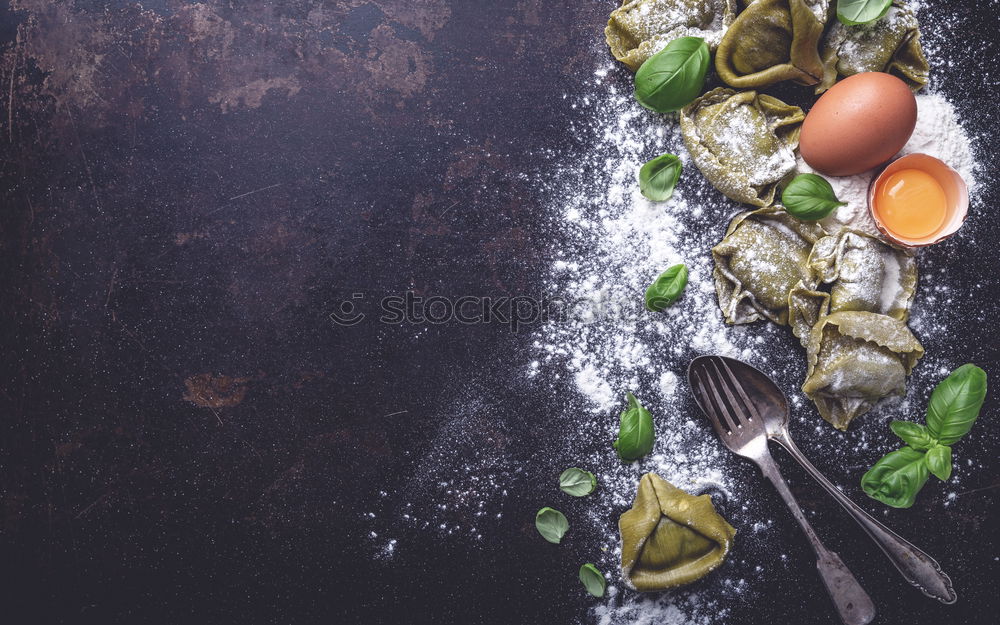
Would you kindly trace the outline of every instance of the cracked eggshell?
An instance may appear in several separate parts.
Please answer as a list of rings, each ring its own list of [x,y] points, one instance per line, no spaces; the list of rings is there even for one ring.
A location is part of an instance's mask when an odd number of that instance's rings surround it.
[[[967,184],[958,172],[939,159],[922,153],[914,153],[902,157],[889,164],[873,180],[869,187],[868,198],[869,213],[882,235],[891,242],[904,247],[921,247],[937,243],[953,235],[963,224],[968,214],[969,198]],[[947,213],[943,225],[930,236],[918,239],[905,238],[892,232],[881,220],[876,209],[878,191],[885,179],[893,173],[905,169],[916,169],[928,173],[938,182],[945,194],[947,206]]]

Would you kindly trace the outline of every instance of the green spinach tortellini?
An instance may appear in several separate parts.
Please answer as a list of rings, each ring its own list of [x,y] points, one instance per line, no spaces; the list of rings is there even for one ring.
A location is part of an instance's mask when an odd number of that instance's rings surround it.
[[[917,279],[917,266],[912,254],[892,246],[875,237],[859,232],[845,230],[836,235],[823,237],[817,241],[810,253],[807,264],[810,278],[795,286],[789,296],[789,322],[795,335],[806,345],[810,330],[824,314],[844,311],[862,311],[879,313],[904,322],[908,319],[910,306],[916,291]],[[820,285],[829,285],[828,291],[822,290]]]
[[[863,72],[873,71],[890,73],[905,81],[914,91],[922,88],[928,80],[929,66],[921,47],[917,18],[911,9],[897,0],[884,17],[870,24],[854,26],[847,26],[834,19],[824,39],[821,56],[824,68],[823,79],[816,89],[817,94],[827,90],[840,78]]]
[[[924,353],[922,346],[903,321],[878,313],[858,311],[843,311],[823,316],[811,331],[807,348],[808,370],[802,390],[816,405],[822,417],[840,430],[845,430],[853,419],[866,412],[877,402],[885,397],[904,394],[906,377]]]
[[[716,266],[713,273],[719,304],[727,323],[734,324],[748,323],[766,318],[782,326],[788,322],[789,314],[788,304],[790,291],[799,284],[812,280],[807,261],[813,245],[823,234],[822,229],[815,223],[799,221],[778,207],[770,207],[737,215],[730,224],[723,240],[711,250]]]
[[[773,204],[779,184],[793,173],[796,167],[795,151],[804,114],[799,107],[789,105],[773,97],[750,91],[739,92],[725,88],[715,88],[683,108],[680,114],[680,126],[684,142],[700,171],[722,193],[735,201],[761,207]]]
[[[717,567],[724,561],[736,532],[716,511],[709,495],[693,496],[675,487],[655,474],[647,473],[641,478],[632,508],[621,515],[619,525],[622,541],[622,575],[627,585],[639,591],[654,592],[689,583],[701,578]]]
[[[728,85],[739,88],[756,88],[787,80],[806,85],[814,85],[824,77],[824,69],[818,46],[831,11],[830,0],[757,0],[748,5],[739,15],[723,37],[716,52],[715,65],[720,78]]]
[[[661,50],[674,39],[685,36],[694,36],[704,39],[711,50],[715,49],[735,17],[737,10],[736,0],[630,0],[612,12],[605,31],[606,40],[615,58],[635,72],[651,56]]]

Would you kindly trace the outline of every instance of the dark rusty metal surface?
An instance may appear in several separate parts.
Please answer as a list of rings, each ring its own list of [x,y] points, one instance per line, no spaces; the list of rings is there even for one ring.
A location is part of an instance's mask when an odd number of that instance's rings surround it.
[[[530,338],[501,326],[332,325],[327,315],[352,294],[515,294],[541,291],[551,225],[540,217],[542,193],[525,175],[544,165],[538,154],[573,144],[560,96],[583,91],[573,79],[591,73],[609,2],[395,0],[143,2],[14,0],[0,15],[0,126],[2,191],[3,381],[0,385],[0,561],[3,623],[378,623],[570,623],[586,618],[588,605],[571,573],[588,552],[572,546],[561,556],[540,548],[530,521],[538,503],[527,485],[567,461],[532,443],[550,435],[542,418],[551,394],[511,373],[524,365]],[[470,385],[511,419],[500,422],[466,406],[476,446],[492,446],[527,474],[512,478],[501,521],[479,542],[401,527],[396,558],[373,557],[365,511],[379,498],[406,488],[454,396]],[[964,485],[975,492],[942,515],[924,515],[938,526],[929,534],[900,519],[900,532],[928,537],[921,545],[948,564],[964,602],[952,608],[897,597],[908,589],[894,579],[871,590],[877,601],[895,606],[884,623],[997,622],[997,467]],[[732,622],[832,623],[832,610],[806,570],[799,603],[779,614],[769,602],[736,606]],[[976,320],[969,339],[981,360],[995,359],[981,326],[996,320]],[[992,95],[983,101],[981,131],[996,140],[997,109]],[[844,560],[865,558],[870,547],[837,543]],[[961,3],[965,29],[975,27],[974,3]],[[869,585],[892,577],[883,570],[864,575]],[[997,48],[973,54],[997,59]]]

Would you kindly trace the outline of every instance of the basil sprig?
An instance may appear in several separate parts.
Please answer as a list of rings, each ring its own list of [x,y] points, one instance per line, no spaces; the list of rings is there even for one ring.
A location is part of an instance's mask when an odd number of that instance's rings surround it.
[[[782,193],[781,202],[789,214],[801,220],[808,221],[815,221],[826,217],[838,207],[847,204],[838,200],[829,182],[817,174],[808,173],[798,175],[786,186]]]
[[[663,113],[680,110],[700,95],[704,82],[710,59],[710,51],[704,40],[698,37],[679,37],[668,44],[664,49],[650,57],[640,66],[635,75],[635,97],[641,105],[656,112]]]
[[[649,411],[639,403],[639,402],[630,391],[627,395],[628,407],[620,414],[620,426],[618,436],[613,445],[621,459],[628,462],[636,460],[648,454],[652,450],[655,438],[652,417]]]
[[[837,5],[837,17],[840,22],[847,25],[857,25],[869,23],[882,18],[887,12],[892,3],[892,0],[838,0]]]
[[[588,563],[581,566],[579,573],[579,578],[588,592],[592,595],[599,598],[604,596],[606,588],[606,580],[602,572],[593,564]]]
[[[907,508],[912,506],[918,493],[931,474],[943,481],[949,480],[952,470],[952,451],[950,446],[959,440],[971,429],[985,400],[987,385],[986,372],[972,364],[965,364],[954,371],[934,389],[929,400],[926,426],[904,421],[893,421],[890,425],[891,431],[904,441],[907,445],[882,457],[861,479],[861,487],[867,495],[892,507]]]
[[[593,473],[575,467],[567,469],[561,473],[559,480],[560,489],[567,494],[577,497],[582,497],[588,495],[594,491],[597,484],[597,480]]]
[[[681,173],[682,165],[678,157],[672,154],[664,154],[648,161],[639,169],[639,184],[642,195],[652,201],[660,202],[668,200],[671,196]]]
[[[674,303],[681,295],[687,283],[688,271],[684,264],[677,264],[667,269],[648,287],[645,293],[645,305],[648,311],[661,312]]]
[[[535,521],[537,530],[550,543],[558,544],[569,528],[569,524],[564,514],[550,507],[544,507],[537,512]]]

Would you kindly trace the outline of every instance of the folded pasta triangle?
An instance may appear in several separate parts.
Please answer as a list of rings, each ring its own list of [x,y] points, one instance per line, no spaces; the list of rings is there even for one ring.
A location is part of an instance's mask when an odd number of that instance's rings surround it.
[[[693,496],[677,488],[653,473],[647,473],[640,480],[633,507],[620,516],[619,524],[622,540],[622,574],[627,584],[638,591],[658,591],[692,582],[706,575],[724,561],[736,532],[716,511],[709,495]]]
[[[807,261],[813,245],[823,234],[822,228],[814,222],[804,222],[796,219],[777,206],[739,214],[732,220],[722,241],[711,250],[716,265],[713,273],[719,304],[727,322],[731,324],[743,324],[766,318],[780,325],[789,323],[789,294],[800,282],[812,280]]]

